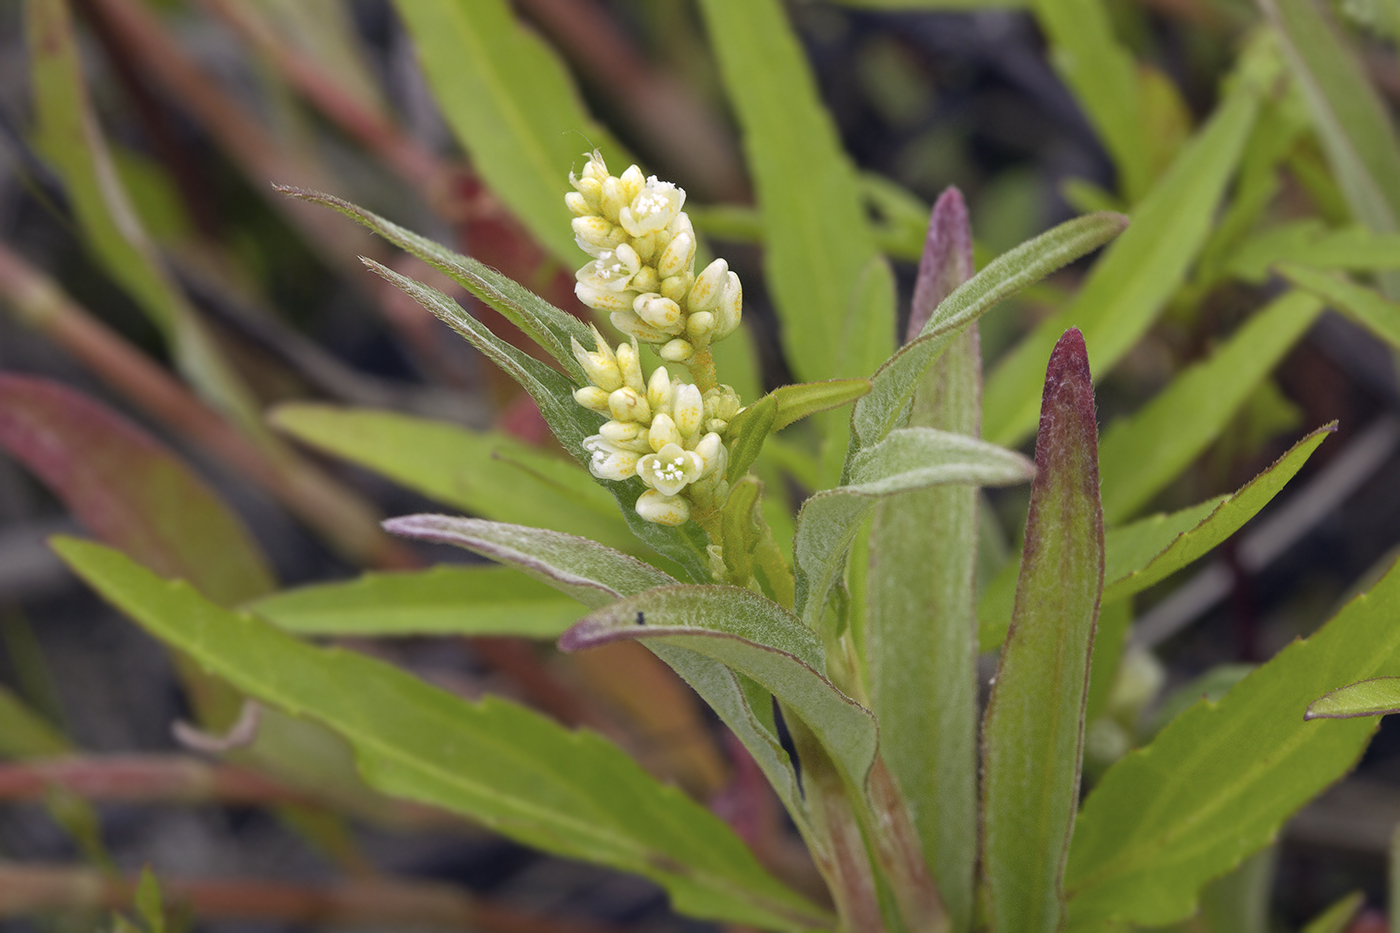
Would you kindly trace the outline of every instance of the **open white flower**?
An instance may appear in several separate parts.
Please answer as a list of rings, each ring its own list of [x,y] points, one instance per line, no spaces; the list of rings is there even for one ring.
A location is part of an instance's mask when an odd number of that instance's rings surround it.
[[[705,463],[700,456],[675,444],[667,444],[659,452],[642,457],[637,463],[636,472],[645,484],[667,496],[675,496],[689,484],[699,479],[704,471]]]
[[[678,496],[668,496],[655,489],[648,489],[637,500],[636,511],[644,519],[653,523],[671,526],[678,526],[690,519],[691,508],[689,502]]]
[[[621,481],[627,479],[636,473],[639,456],[637,452],[621,449],[608,442],[602,435],[592,435],[585,439],[583,447],[591,453],[588,467],[593,476],[602,479]]]
[[[619,223],[634,237],[646,236],[666,229],[682,209],[686,192],[672,183],[659,181],[654,175],[647,178],[644,187],[635,195],[630,204],[619,211]]]

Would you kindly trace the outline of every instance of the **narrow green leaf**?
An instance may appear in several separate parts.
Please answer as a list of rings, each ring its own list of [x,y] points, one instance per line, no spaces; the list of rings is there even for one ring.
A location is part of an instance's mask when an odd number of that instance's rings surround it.
[[[872,714],[840,691],[827,678],[824,651],[816,636],[795,615],[756,593],[735,587],[707,586],[664,586],[610,605],[581,620],[560,639],[561,650],[573,651],[620,639],[636,639],[678,646],[714,659],[753,680],[779,700],[810,729],[839,768],[849,788],[862,789],[876,753],[878,731]]]
[[[778,410],[778,400],[770,394],[748,407],[732,420],[729,431],[730,443],[730,458],[726,476],[729,482],[734,483],[747,472],[758,457],[768,437],[774,429]]]
[[[893,303],[866,306],[857,299],[864,274],[877,255],[853,166],[842,150],[835,127],[821,103],[812,74],[778,0],[703,0],[701,7],[723,79],[740,124],[765,232],[765,269],[780,322],[786,358],[797,377],[807,382],[835,376],[862,376],[872,371],[893,349],[895,318]],[[850,320],[858,308],[864,318]],[[860,352],[848,353],[848,343]]]
[[[146,933],[165,933],[165,913],[162,896],[158,881],[150,868],[147,866],[142,869],[134,897],[134,904],[145,925]]]
[[[562,597],[552,589],[506,568],[482,566],[439,566],[425,571],[398,573],[369,573],[348,582],[318,584],[284,591],[248,604],[245,608],[285,630],[302,635],[368,636],[373,637],[448,634],[555,638],[582,615],[577,601]]]
[[[1261,381],[1303,335],[1321,312],[1321,303],[1308,295],[1291,291],[1255,314],[1210,358],[1185,369],[1169,385],[1138,412],[1109,426],[1100,444],[1100,469],[1105,520],[1116,525],[1132,515],[1196,459],[1226,428]]]
[[[72,744],[53,724],[33,710],[8,688],[0,684],[0,758],[24,758],[62,755],[72,750]]]
[[[1231,274],[1253,284],[1263,284],[1275,264],[1284,263],[1304,264],[1315,268],[1353,272],[1374,272],[1400,269],[1400,233],[1376,233],[1365,227],[1353,226],[1331,230],[1316,218],[1268,227],[1242,242],[1228,261],[1227,269]]]
[[[977,845],[977,699],[975,603],[978,489],[967,486],[945,486],[899,494],[877,502],[869,540],[865,633],[871,703],[881,727],[883,756],[909,807],[927,863],[957,933],[971,928]],[[961,332],[926,373],[912,401],[910,426],[935,428],[975,437],[980,433],[980,347],[976,322]],[[908,335],[916,337],[941,301],[975,273],[967,209],[957,189],[942,193],[932,211],[912,305]]]
[[[351,652],[314,648],[249,615],[220,610],[183,583],[168,583],[114,551],[74,539],[58,539],[53,546],[66,563],[111,602],[152,632],[263,702],[329,726],[353,744],[365,779],[382,791],[463,814],[521,842],[551,852],[645,875],[668,890],[678,911],[704,917],[797,931],[825,924],[824,914],[769,876],[727,826],[675,788],[659,784],[617,748],[589,731],[571,732],[525,708],[491,697],[472,704],[386,664]]]
[[[1033,5],[1036,21],[1050,41],[1050,59],[1059,75],[1071,89],[1111,156],[1128,202],[1140,199],[1150,186],[1148,144],[1145,121],[1141,112],[1138,70],[1131,54],[1113,35],[1112,24],[1102,0],[1038,0]]]
[[[844,563],[845,555],[860,525],[880,497],[946,483],[986,486],[1009,485],[1028,481],[1034,474],[1033,466],[1022,455],[966,436],[927,428],[906,428],[892,431],[885,440],[859,453],[852,469],[852,483],[816,493],[805,502],[799,514],[794,544],[796,580],[796,607],[806,625],[815,631],[821,623],[827,596]]]
[[[858,9],[865,9],[895,11],[923,10],[960,11],[970,11],[1000,9],[1019,9],[1029,5],[1031,0],[832,0],[835,4]]]
[[[1124,230],[1128,222],[1122,215],[1108,213],[1085,216],[1066,222],[996,258],[939,304],[917,337],[902,347],[873,374],[871,392],[857,401],[852,414],[852,434],[847,463],[856,450],[876,444],[896,427],[922,376],[959,332],[1004,299],[1012,296],[1056,270],[1105,244]]]
[[[569,347],[572,336],[591,349],[593,339],[589,327],[582,321],[558,308],[510,278],[468,256],[462,255],[352,203],[328,194],[286,186],[275,186],[277,190],[292,197],[329,207],[355,220],[448,276],[514,324],[555,358],[581,383],[585,380]]]
[[[1352,684],[1327,693],[1309,705],[1304,714],[1305,720],[1322,719],[1344,719],[1392,714],[1400,711],[1400,676],[1374,678]]]
[[[1361,891],[1354,891],[1341,898],[1308,923],[1303,929],[1302,933],[1344,933],[1364,905],[1366,900],[1365,893]]]
[[[1129,753],[1110,769],[1085,802],[1077,822],[1066,878],[1072,928],[1116,918],[1147,926],[1164,925],[1190,916],[1201,884],[1225,872],[1272,839],[1288,816],[1352,768],[1375,728],[1375,720],[1305,722],[1303,713],[1311,700],[1338,687],[1373,677],[1400,675],[1400,631],[1393,623],[1400,606],[1400,573],[1393,568],[1367,595],[1357,597],[1310,639],[1295,642],[1245,678],[1218,702],[1200,701],[1170,723],[1149,746]]]
[[[580,100],[566,67],[538,35],[518,22],[505,0],[411,0],[394,5],[413,39],[415,52],[444,116],[483,180],[555,259],[571,268],[581,263],[570,227],[571,215],[562,201],[568,173],[582,161],[579,154],[598,147],[619,172],[629,160],[604,128],[591,119]]]
[[[1330,273],[1303,266],[1287,264],[1279,267],[1280,274],[1294,284],[1326,302],[1329,306],[1367,329],[1394,349],[1400,349],[1400,302],[1394,301],[1369,288],[1355,284],[1343,275]]]
[[[1010,631],[1001,657],[983,728],[983,862],[994,928],[1029,933],[1059,929],[1064,905],[1061,884],[1078,797],[1089,668],[1103,578],[1103,534],[1096,465],[1096,425],[1091,377],[1083,336],[1071,329],[1057,344],[1048,364],[1036,452],[1036,475],[1025,532],[1026,545]]]
[[[782,386],[770,393],[777,403],[777,414],[771,430],[776,431],[817,413],[848,404],[866,395],[871,390],[871,381],[867,378],[835,379],[811,383],[801,383]]]
[[[1137,208],[1130,228],[1101,257],[1073,302],[1042,323],[1001,360],[988,379],[984,401],[984,431],[996,443],[1016,444],[1035,427],[1039,384],[1038,361],[1046,358],[1061,333],[1071,325],[1081,328],[1094,353],[1094,373],[1102,378],[1154,321],[1183,280],[1190,265],[1210,233],[1214,211],[1237,164],[1259,108],[1259,91],[1252,81],[1240,79],[1205,126],[1182,151]]]
[[[440,502],[495,520],[551,528],[591,538],[621,550],[637,550],[637,543],[626,528],[613,497],[595,483],[584,468],[500,432],[479,432],[457,425],[385,411],[343,408],[322,404],[296,403],[280,405],[269,417],[273,425],[317,449],[365,467]]]

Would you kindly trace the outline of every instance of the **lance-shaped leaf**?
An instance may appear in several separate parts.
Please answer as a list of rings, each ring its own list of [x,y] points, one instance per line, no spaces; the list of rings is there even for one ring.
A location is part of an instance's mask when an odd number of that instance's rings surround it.
[[[553,369],[504,342],[442,292],[394,272],[370,260],[364,260],[368,267],[405,292],[463,336],[522,386],[536,402],[543,417],[566,451],[582,462],[584,454],[583,441],[602,425],[602,417],[578,405],[572,397],[573,383]],[[692,522],[678,528],[648,522],[635,513],[635,503],[644,490],[640,481],[623,482],[602,481],[601,485],[613,494],[633,534],[661,554],[677,562],[695,580],[711,579],[705,549],[708,542],[703,532]]]
[[[771,430],[776,431],[814,414],[844,405],[859,399],[870,391],[871,383],[868,378],[834,379],[820,382],[792,384],[779,387],[770,394],[777,403],[776,417]]]
[[[1253,284],[1264,284],[1273,265],[1280,263],[1306,264],[1319,269],[1332,269],[1353,272],[1376,272],[1400,268],[1400,234],[1375,232],[1361,225],[1329,230],[1317,217],[1304,220],[1267,227],[1242,242],[1228,259],[1227,272]]]
[[[1108,531],[1105,536],[1105,585],[1102,602],[1106,605],[1141,592],[1205,555],[1245,524],[1283,489],[1337,424],[1333,423],[1318,429],[1299,441],[1272,465],[1232,495],[1217,497],[1170,514],[1158,514]],[[1005,638],[1015,588],[1015,560],[989,584],[979,603],[979,640],[982,651],[994,650]]]
[[[1100,259],[1073,302],[1042,323],[1000,362],[986,381],[984,430],[988,438],[1000,444],[1016,444],[1035,427],[1038,390],[1038,361],[1046,358],[1062,332],[1071,325],[1081,328],[1094,352],[1094,372],[1101,378],[1145,332],[1181,284],[1190,265],[1211,232],[1214,211],[1239,160],[1258,112],[1260,92],[1254,81],[1241,78],[1209,121],[1180,153],[1134,213],[1132,225]]]
[[[1113,918],[1144,926],[1162,926],[1191,916],[1200,887],[1267,844],[1295,811],[1351,769],[1375,730],[1374,719],[1305,722],[1304,713],[1311,700],[1339,687],[1375,676],[1400,676],[1400,628],[1393,623],[1400,608],[1400,573],[1393,567],[1370,592],[1351,601],[1319,631],[1305,641],[1295,641],[1242,680],[1218,702],[1200,701],[1174,719],[1151,744],[1120,759],[1088,796],[1078,818],[1065,879],[1071,929],[1097,929]]]
[[[860,525],[880,497],[946,483],[991,486],[1010,485],[1028,481],[1034,474],[1034,466],[1021,454],[965,436],[923,427],[893,430],[882,442],[859,452],[852,467],[852,483],[816,493],[805,502],[799,514],[794,544],[796,579],[796,607],[806,625],[814,631],[819,628],[828,593],[842,567],[846,553]]]
[[[591,347],[593,338],[587,324],[563,311],[510,278],[470,257],[460,254],[352,203],[328,194],[286,186],[276,186],[278,190],[290,196],[329,207],[357,221],[447,275],[514,324],[546,350],[582,383],[583,375],[570,349],[571,337]]]
[[[1012,296],[1056,270],[1103,245],[1126,228],[1129,220],[1120,214],[1098,213],[1069,221],[999,256],[940,303],[916,338],[900,349],[874,373],[871,392],[857,401],[852,414],[852,435],[847,462],[857,449],[876,444],[895,427],[928,367],[936,360],[956,334],[1000,302]]]
[[[1345,276],[1296,265],[1281,265],[1278,270],[1283,277],[1326,302],[1329,306],[1367,329],[1394,349],[1400,349],[1400,302],[1392,300],[1369,288],[1355,284]]]
[[[944,486],[894,495],[877,503],[869,540],[865,631],[871,702],[882,729],[882,754],[906,800],[928,864],[956,932],[970,928],[973,909],[973,882],[977,850],[977,697],[975,603],[978,489],[968,486]],[[960,333],[928,371],[913,400],[909,424],[975,436],[980,433],[980,349],[976,322]],[[939,302],[975,273],[967,209],[958,190],[950,187],[934,204],[913,298],[908,335],[915,339]]]
[[[390,519],[384,526],[393,533],[463,547],[516,568],[595,610],[617,600],[678,582],[655,568],[593,541],[551,531],[448,516],[420,515]],[[771,698],[750,681],[743,681],[725,665],[686,648],[649,641],[647,646],[682,677],[716,712],[750,752],[805,835],[808,827],[795,773],[772,724]]]
[[[63,733],[49,721],[27,705],[14,693],[6,687],[0,685],[0,758],[21,758],[58,756],[72,751],[72,745]]]
[[[619,549],[637,550],[637,543],[627,529],[615,501],[578,463],[559,458],[502,432],[479,432],[454,424],[385,411],[344,408],[320,404],[291,403],[276,407],[269,418],[274,425],[304,443],[373,471],[437,501],[491,519],[525,525],[544,526],[594,539]]]
[[[1400,711],[1400,677],[1393,676],[1369,679],[1331,691],[1311,703],[1303,715],[1306,720],[1321,719],[1344,719],[1393,714]]]
[[[1338,900],[1313,919],[1303,928],[1302,933],[1345,933],[1350,928],[1351,922],[1366,903],[1365,893],[1361,891],[1353,891]]]
[[[1302,336],[1321,312],[1321,303],[1307,294],[1292,292],[1273,301],[1244,324],[1210,359],[1187,368],[1148,404],[1128,418],[1115,423],[1105,431],[1099,450],[1104,520],[1114,525],[1131,516],[1189,465],[1222,433],[1262,380]]]
[[[561,262],[577,266],[579,256],[569,225],[571,216],[562,199],[567,176],[583,151],[599,147],[618,173],[626,166],[625,155],[606,129],[593,121],[585,109],[565,65],[539,36],[519,23],[506,0],[411,0],[394,5],[412,37],[417,58],[446,120],[483,179],[540,242]]]
[[[262,702],[331,727],[353,745],[366,780],[382,791],[466,815],[519,841],[558,854],[641,874],[667,888],[678,911],[733,922],[795,930],[825,925],[824,914],[768,875],[738,838],[722,822],[674,788],[661,785],[621,751],[591,732],[572,732],[527,709],[493,697],[469,703],[382,662],[350,652],[315,648],[250,615],[227,612],[208,602],[186,584],[165,581],[113,550],[71,539],[60,539],[53,545],[63,559],[108,600],[152,632]]]
[[[373,637],[446,634],[555,638],[582,615],[578,603],[551,588],[507,568],[484,566],[440,566],[424,571],[400,573],[369,573],[350,581],[315,585],[284,591],[246,605],[247,609],[285,630],[304,635],[365,636]]]
[[[1060,339],[1048,364],[1036,451],[1036,470],[1025,534],[1025,548],[1010,631],[1001,657],[983,729],[983,862],[994,929],[1050,933],[1060,928],[1063,906],[1061,883],[1078,797],[1089,668],[1103,578],[1103,534],[1096,463],[1096,425],[1091,378],[1083,337],[1072,329]]]
[[[778,408],[777,400],[770,395],[762,398],[739,413],[732,421],[729,429],[730,457],[726,477],[732,484],[746,474],[758,457],[768,437],[774,429]]]
[[[791,613],[770,600],[748,590],[723,586],[666,586],[611,604],[580,621],[560,638],[560,649],[572,651],[620,639],[637,639],[684,648],[718,661],[760,685],[807,725],[836,764],[849,788],[863,789],[877,750],[878,734],[873,714],[845,695],[827,679],[824,651],[816,636]]]

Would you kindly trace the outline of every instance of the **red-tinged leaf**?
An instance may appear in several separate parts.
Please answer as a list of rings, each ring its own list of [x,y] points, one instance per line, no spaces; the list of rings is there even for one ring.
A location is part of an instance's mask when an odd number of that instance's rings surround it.
[[[1036,450],[1037,477],[1033,486],[1025,537],[1026,543],[1012,621],[986,715],[984,734],[984,868],[994,929],[1022,933],[1057,931],[1063,912],[1062,878],[1078,796],[1088,673],[1103,580],[1103,530],[1097,466],[1097,433],[1091,379],[1083,336],[1072,328],[1057,342],[1047,370]]]
[[[271,592],[276,585],[264,557],[242,523],[198,476],[161,444],[120,415],[77,392],[46,380],[0,373],[0,445],[35,474],[95,536],[164,575],[189,580],[223,605],[233,605]]]
[[[950,186],[939,196],[932,209],[927,236],[919,267],[905,341],[909,342],[917,338],[939,304],[976,273],[971,230],[966,204],[958,188]]]

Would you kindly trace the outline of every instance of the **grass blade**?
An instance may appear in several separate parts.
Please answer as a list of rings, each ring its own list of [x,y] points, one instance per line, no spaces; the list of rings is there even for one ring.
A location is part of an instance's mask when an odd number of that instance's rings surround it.
[[[1294,284],[1327,303],[1330,307],[1364,327],[1377,337],[1389,344],[1392,349],[1400,349],[1400,304],[1371,289],[1356,284],[1345,276],[1296,265],[1284,265],[1279,268],[1280,274]]]

